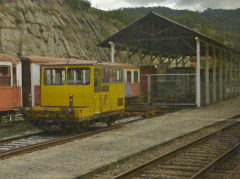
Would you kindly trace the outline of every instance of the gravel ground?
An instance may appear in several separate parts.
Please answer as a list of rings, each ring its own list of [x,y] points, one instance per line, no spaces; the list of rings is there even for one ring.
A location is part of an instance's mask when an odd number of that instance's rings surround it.
[[[222,102],[212,106],[191,110],[185,110],[150,119],[144,121],[136,122],[119,129],[104,133],[91,137],[43,150],[21,156],[8,159],[0,162],[0,178],[73,178],[91,171],[102,166],[112,163],[139,152],[164,142],[168,141],[177,137],[199,129],[206,126],[240,114],[240,99],[239,97],[223,102]]]
[[[134,155],[122,160],[104,167],[100,168],[95,171],[89,173],[89,174],[79,177],[78,178],[88,179],[89,178],[109,178],[109,179],[119,175],[120,174],[136,167],[156,158],[156,156],[161,156],[169,152],[170,151],[175,150],[194,141],[219,130],[231,124],[232,122],[239,121],[239,119],[234,119],[236,120],[226,120],[222,122],[220,122],[215,125],[210,126],[202,129],[198,131],[196,131],[170,141],[156,146],[145,151],[135,154]]]

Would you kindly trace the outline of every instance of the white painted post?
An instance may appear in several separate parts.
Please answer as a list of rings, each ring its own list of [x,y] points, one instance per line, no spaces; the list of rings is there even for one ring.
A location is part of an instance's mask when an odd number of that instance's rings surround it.
[[[222,71],[223,67],[222,54],[222,50],[219,49],[219,101],[222,101],[223,99],[223,83],[222,78],[223,80],[222,76],[223,78]]]
[[[214,50],[216,50],[214,46],[213,48],[213,102],[216,102],[217,100],[217,96],[216,98],[217,93],[216,82],[216,51]]]
[[[113,42],[109,42],[111,50],[111,62],[114,63],[115,61],[115,44]]]
[[[224,98],[225,100],[228,99],[228,90],[227,92],[228,88],[228,67],[227,54],[225,50],[224,59]]]
[[[200,47],[200,39],[197,37],[195,38],[196,42],[197,53],[196,68],[196,101],[197,107],[201,107],[201,84],[200,63],[201,54]]]
[[[206,55],[205,74],[205,87],[206,93],[205,91],[206,99],[206,105],[209,105],[210,104],[210,100],[209,87],[209,47],[207,43],[206,44],[205,49]]]
[[[19,86],[21,90],[21,105],[23,105],[23,101],[22,90],[22,63],[18,63],[16,68],[17,72],[16,71],[17,75],[17,86]]]
[[[147,75],[148,85],[148,104],[151,104],[151,75]]]
[[[11,79],[11,86],[13,86],[13,64],[12,62],[10,67]]]

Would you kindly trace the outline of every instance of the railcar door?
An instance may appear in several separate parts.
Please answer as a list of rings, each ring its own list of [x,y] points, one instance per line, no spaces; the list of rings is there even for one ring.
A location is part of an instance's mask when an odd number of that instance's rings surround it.
[[[110,100],[110,87],[111,89],[110,81],[111,73],[111,69],[107,68],[102,68],[102,77],[101,84],[102,82],[101,90],[102,88],[101,95],[101,100],[102,108],[102,112],[107,112],[111,111]]]
[[[100,73],[101,75],[100,71],[101,72],[100,68],[95,68],[94,71],[94,113],[97,114],[102,112],[101,101],[101,78]]]
[[[94,93],[95,109],[95,113],[99,113],[106,112],[110,111],[110,105],[109,90],[110,86],[109,83],[104,83],[104,79],[103,79],[105,71],[105,69],[95,68],[94,73]]]

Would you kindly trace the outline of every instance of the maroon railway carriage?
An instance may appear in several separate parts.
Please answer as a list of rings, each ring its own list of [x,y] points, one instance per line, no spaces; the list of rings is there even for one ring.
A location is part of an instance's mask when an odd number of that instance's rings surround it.
[[[18,58],[2,54],[0,54],[0,123],[4,118],[8,119],[13,120],[13,118],[16,113],[22,106],[22,69],[21,60]]]

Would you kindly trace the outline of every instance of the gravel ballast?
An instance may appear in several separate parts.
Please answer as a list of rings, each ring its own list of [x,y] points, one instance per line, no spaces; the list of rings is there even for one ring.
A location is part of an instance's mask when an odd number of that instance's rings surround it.
[[[16,157],[0,161],[0,178],[73,178],[89,172],[100,167],[117,161],[133,154],[170,140],[182,135],[186,134],[212,124],[232,117],[240,114],[240,99],[239,97],[223,102],[222,102],[209,107],[204,107],[199,109],[189,110],[185,110],[161,116],[130,124],[122,128],[108,132],[102,133],[95,136],[54,147],[39,151]]]

